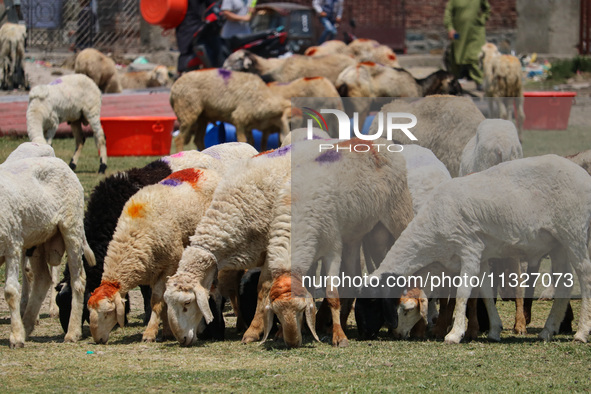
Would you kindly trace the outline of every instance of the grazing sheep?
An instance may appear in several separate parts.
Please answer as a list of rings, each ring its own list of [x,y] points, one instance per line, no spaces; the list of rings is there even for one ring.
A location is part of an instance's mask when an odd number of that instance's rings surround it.
[[[30,88],[25,73],[24,63],[25,53],[26,26],[7,22],[0,27],[0,58],[2,74],[1,89],[8,90],[17,89],[21,86],[26,89]]]
[[[458,176],[461,156],[463,150],[468,141],[475,135],[478,126],[485,118],[470,98],[447,96],[430,96],[411,102],[400,99],[385,105],[379,111],[383,113],[394,112],[402,112],[414,114],[419,122],[411,130],[417,139],[416,143],[431,150],[440,161],[444,163],[452,177]],[[377,116],[370,127],[369,134],[377,134],[378,127]]]
[[[75,64],[75,73],[84,74],[91,78],[103,93],[120,93],[122,90],[120,74],[118,73],[113,60],[94,48],[86,48],[79,53],[76,57]]]
[[[439,70],[422,79],[416,79],[407,70],[396,68],[391,68],[371,62],[363,62],[347,68],[340,74],[335,84],[339,93],[343,97],[421,97],[439,94],[462,95],[462,89],[456,78],[446,71]],[[363,124],[370,110],[371,100],[355,100],[351,102],[352,111],[359,113],[359,124]]]
[[[291,113],[291,103],[274,94],[259,77],[248,73],[229,71],[222,69],[208,69],[190,72],[183,75],[174,83],[171,89],[170,100],[171,105],[180,123],[180,133],[175,139],[176,148],[179,152],[195,135],[195,142],[199,150],[205,149],[204,140],[206,127],[209,122],[218,121],[228,122],[236,126],[236,133],[238,141],[254,144],[251,130],[255,128],[263,131],[263,137],[261,142],[262,150],[266,149],[266,144],[269,133],[280,132],[280,137],[284,137],[289,131],[288,121]]]
[[[405,162],[403,157],[386,149],[392,143],[384,139],[375,140],[368,151],[359,151],[366,146],[360,138],[346,141],[331,141],[332,149],[318,153],[319,141],[305,141],[295,144],[298,154],[292,157],[292,166],[298,170],[293,172],[291,181],[286,184],[279,195],[275,219],[272,225],[268,251],[268,266],[273,278],[265,322],[271,322],[270,315],[276,314],[282,324],[284,342],[290,347],[301,346],[301,321],[304,314],[311,315],[313,310],[313,300],[299,282],[315,268],[315,263],[322,259],[324,271],[330,276],[338,276],[342,268],[349,274],[360,270],[358,257],[362,239],[380,220],[396,239],[413,217],[411,196],[407,184]],[[349,344],[342,329],[340,319],[339,289],[327,285],[326,295],[331,309],[333,328],[332,345],[341,347]],[[291,238],[292,230],[296,235]],[[307,319],[309,325],[314,325]]]
[[[6,261],[6,276],[5,297],[11,313],[11,332],[9,344],[11,348],[24,346],[25,337],[33,331],[41,304],[51,283],[51,277],[47,264],[58,265],[64,252],[67,251],[70,270],[74,292],[70,328],[65,337],[65,342],[73,342],[80,339],[83,295],[85,277],[81,262],[82,253],[85,255],[90,264],[94,264],[94,256],[86,241],[83,224],[84,206],[84,191],[77,177],[62,160],[54,157],[45,157],[43,153],[29,158],[9,160],[0,165],[0,196],[3,213],[0,228],[0,266]],[[19,267],[24,257],[23,250],[36,247],[30,259],[31,267],[35,283],[22,320],[20,314]],[[27,143],[22,147],[28,151],[35,145]],[[40,149],[46,151],[45,146]]]
[[[412,198],[413,210],[415,215],[434,192],[437,186],[451,179],[449,172],[445,166],[429,149],[416,145],[405,145],[401,153],[405,159],[406,165],[408,187]],[[384,314],[391,306],[381,299],[357,299],[355,313],[360,339],[374,339],[386,321]],[[390,327],[396,335],[403,338],[410,334],[419,336],[424,333],[412,330],[422,317],[427,318],[429,308],[425,306],[427,301],[425,296],[412,290],[404,299],[400,298],[398,324],[396,328]],[[381,223],[373,229],[363,240],[363,248],[366,264],[371,261],[375,268],[379,265],[394,242],[394,238]],[[369,272],[376,270],[368,267]],[[431,312],[434,306],[430,305]],[[417,330],[425,328],[420,326]]]
[[[355,60],[351,57],[347,55],[337,54],[330,54],[323,56],[315,56],[295,55],[290,57],[279,59],[266,59],[255,55],[245,50],[241,50],[236,52],[228,58],[224,64],[224,68],[229,70],[250,72],[259,75],[267,82],[289,82],[304,77],[315,77],[320,76],[325,77],[334,84],[339,74],[345,67],[355,64]]]
[[[120,74],[121,85],[123,89],[142,89],[155,87],[168,86],[171,82],[167,67],[160,65],[149,71],[130,71]]]
[[[499,117],[510,121],[514,103],[517,109],[516,121],[520,142],[525,117],[523,106],[522,68],[521,63],[517,57],[510,55],[502,55],[494,44],[490,43],[486,43],[481,50],[480,58],[482,67],[484,74],[484,86],[485,96],[490,97],[489,102],[490,117]]]
[[[459,176],[467,175],[475,172],[479,172],[502,162],[522,158],[523,154],[517,131],[512,122],[500,119],[488,119],[481,122],[476,131],[476,135],[469,140],[463,151],[460,164]]]
[[[207,303],[207,296],[217,270],[231,269],[242,270],[263,265],[268,242],[269,227],[274,216],[273,207],[279,189],[291,172],[291,145],[267,152],[236,164],[232,173],[227,173],[219,185],[209,208],[195,230],[195,234],[191,238],[191,244],[184,251],[176,274],[168,279],[164,296],[167,304],[170,327],[181,346],[189,346],[197,340],[195,331],[199,321],[205,316],[206,323],[213,318]],[[270,288],[265,284],[269,279],[267,270],[263,268],[257,311],[257,315],[244,335],[242,341],[246,343],[258,340],[263,332],[262,315],[262,295]]]
[[[188,168],[211,168],[222,174],[226,172],[233,162],[252,156],[258,152],[251,145],[234,142],[216,145],[201,152],[189,151],[178,153],[155,161],[141,168],[135,168],[107,177],[96,186],[90,196],[84,222],[86,234],[88,234],[88,242],[96,257],[96,266],[90,268],[84,260],[84,267],[87,279],[84,298],[84,320],[89,321],[89,313],[86,305],[90,295],[100,284],[104,268],[104,258],[126,201],[143,187],[154,184],[169,176],[173,172]],[[59,291],[57,298],[60,314],[60,319],[63,329],[67,332],[70,310],[68,306],[71,302],[71,291],[68,267],[66,266],[63,279],[58,287]],[[151,296],[149,286],[140,286],[144,300],[144,324],[147,324],[151,314],[151,308],[149,300]]]
[[[281,66],[285,62],[286,58],[264,58],[244,49],[239,49],[231,54],[224,62],[223,68],[227,70],[253,73],[259,75],[264,75]]]
[[[92,294],[88,302],[90,313],[90,326],[92,335],[96,343],[107,343],[111,329],[118,323],[123,328],[125,312],[123,298],[132,289],[138,285],[150,285],[152,289],[152,315],[142,338],[146,343],[155,341],[161,317],[164,318],[163,336],[168,336],[166,308],[162,298],[167,277],[175,273],[184,248],[189,242],[190,235],[194,233],[195,227],[208,207],[220,177],[217,171],[191,168],[175,172],[157,184],[145,187],[132,196],[125,205],[105,257],[103,274],[101,284]]]
[[[522,256],[531,264],[536,264],[543,255],[550,254],[554,272],[568,272],[572,266],[580,279],[582,301],[581,317],[575,339],[585,343],[590,329],[589,299],[591,264],[588,253],[589,225],[591,218],[591,179],[586,172],[566,159],[553,155],[546,155],[501,163],[482,172],[454,179],[441,185],[392,247],[381,265],[372,275],[381,278],[410,275],[437,261],[442,265],[446,273],[456,273],[460,275],[477,276],[487,268],[485,262],[492,258],[502,258]],[[570,288],[562,281],[557,288],[557,297],[540,337],[548,341],[557,330],[566,310]],[[458,343],[464,335],[466,302],[472,289],[469,281],[458,288],[454,316],[454,326],[445,339],[447,343]],[[486,305],[490,321],[489,339],[500,341],[501,322],[492,299],[492,289],[484,285],[480,289]],[[390,296],[397,292],[393,288]]]
[[[104,173],[107,167],[107,154],[105,136],[100,121],[101,99],[101,93],[91,79],[84,75],[75,74],[63,76],[55,80],[48,85],[37,85],[29,92],[29,102],[26,115],[27,121],[27,133],[32,142],[51,144],[59,124],[67,121],[71,126],[76,145],[76,150],[70,162],[70,167],[75,170],[85,140],[82,131],[82,123],[89,124],[93,131],[95,142],[99,151],[100,159],[99,173]]]

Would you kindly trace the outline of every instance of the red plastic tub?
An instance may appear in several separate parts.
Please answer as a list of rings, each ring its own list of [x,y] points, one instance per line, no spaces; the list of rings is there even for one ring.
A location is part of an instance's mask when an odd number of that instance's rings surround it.
[[[105,117],[101,118],[101,123],[105,133],[107,152],[108,156],[161,156],[170,154],[173,127],[176,117],[166,116],[132,116],[128,117]]]
[[[188,0],[140,0],[140,9],[142,17],[149,23],[151,24],[160,26],[166,29],[171,29],[176,27],[184,20],[188,6]]]
[[[540,91],[538,92],[524,92],[524,111],[526,117],[523,128],[531,130],[563,130],[567,129],[571,108],[576,92],[564,92]]]

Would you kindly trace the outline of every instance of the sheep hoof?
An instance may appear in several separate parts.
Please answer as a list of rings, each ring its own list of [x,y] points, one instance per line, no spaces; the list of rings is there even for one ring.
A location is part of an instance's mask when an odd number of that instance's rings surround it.
[[[67,343],[74,343],[78,341],[81,337],[81,335],[79,334],[73,334],[67,333],[64,338],[64,342]]]
[[[551,340],[553,336],[553,334],[546,328],[545,328],[538,334],[538,338],[541,339],[546,342]]]
[[[349,342],[347,338],[345,338],[338,341],[339,342],[335,345],[340,348],[344,348],[349,346]]]
[[[519,325],[515,325],[513,330],[515,334],[520,335],[526,335],[527,333],[527,329],[525,326]]]
[[[104,174],[107,167],[107,165],[103,163],[101,163],[99,167],[98,173],[103,174]]]
[[[10,341],[9,347],[10,349],[23,348],[24,346],[24,342],[21,341],[15,342]]]
[[[247,335],[245,334],[242,339],[241,343],[244,344],[246,344],[258,341],[259,339],[260,338],[251,335]]]
[[[574,341],[577,342],[583,343],[587,343],[587,335],[584,334],[579,331],[579,332],[576,333],[574,337]]]
[[[462,336],[456,334],[450,333],[446,335],[445,338],[444,342],[448,344],[459,344],[462,338]]]
[[[73,170],[71,171],[75,171],[77,165],[72,161],[74,160],[71,160],[69,164],[69,167]]]

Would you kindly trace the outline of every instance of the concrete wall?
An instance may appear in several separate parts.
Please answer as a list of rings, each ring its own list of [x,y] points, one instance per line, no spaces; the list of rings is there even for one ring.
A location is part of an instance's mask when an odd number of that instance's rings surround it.
[[[577,46],[579,39],[580,7],[580,0],[517,0],[517,28],[516,51],[524,53],[530,53],[534,52],[567,55],[577,55]]]

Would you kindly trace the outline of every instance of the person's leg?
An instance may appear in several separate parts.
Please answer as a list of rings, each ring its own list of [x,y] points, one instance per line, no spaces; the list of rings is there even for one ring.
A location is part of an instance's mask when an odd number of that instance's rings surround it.
[[[321,17],[320,20],[321,24],[322,24],[324,29],[319,39],[319,44],[321,44],[326,41],[330,33],[334,27],[330,21],[327,17]]]
[[[474,62],[467,65],[468,69],[468,74],[469,78],[477,84],[477,86],[481,86],[483,81],[483,72],[479,66],[478,62]]]

